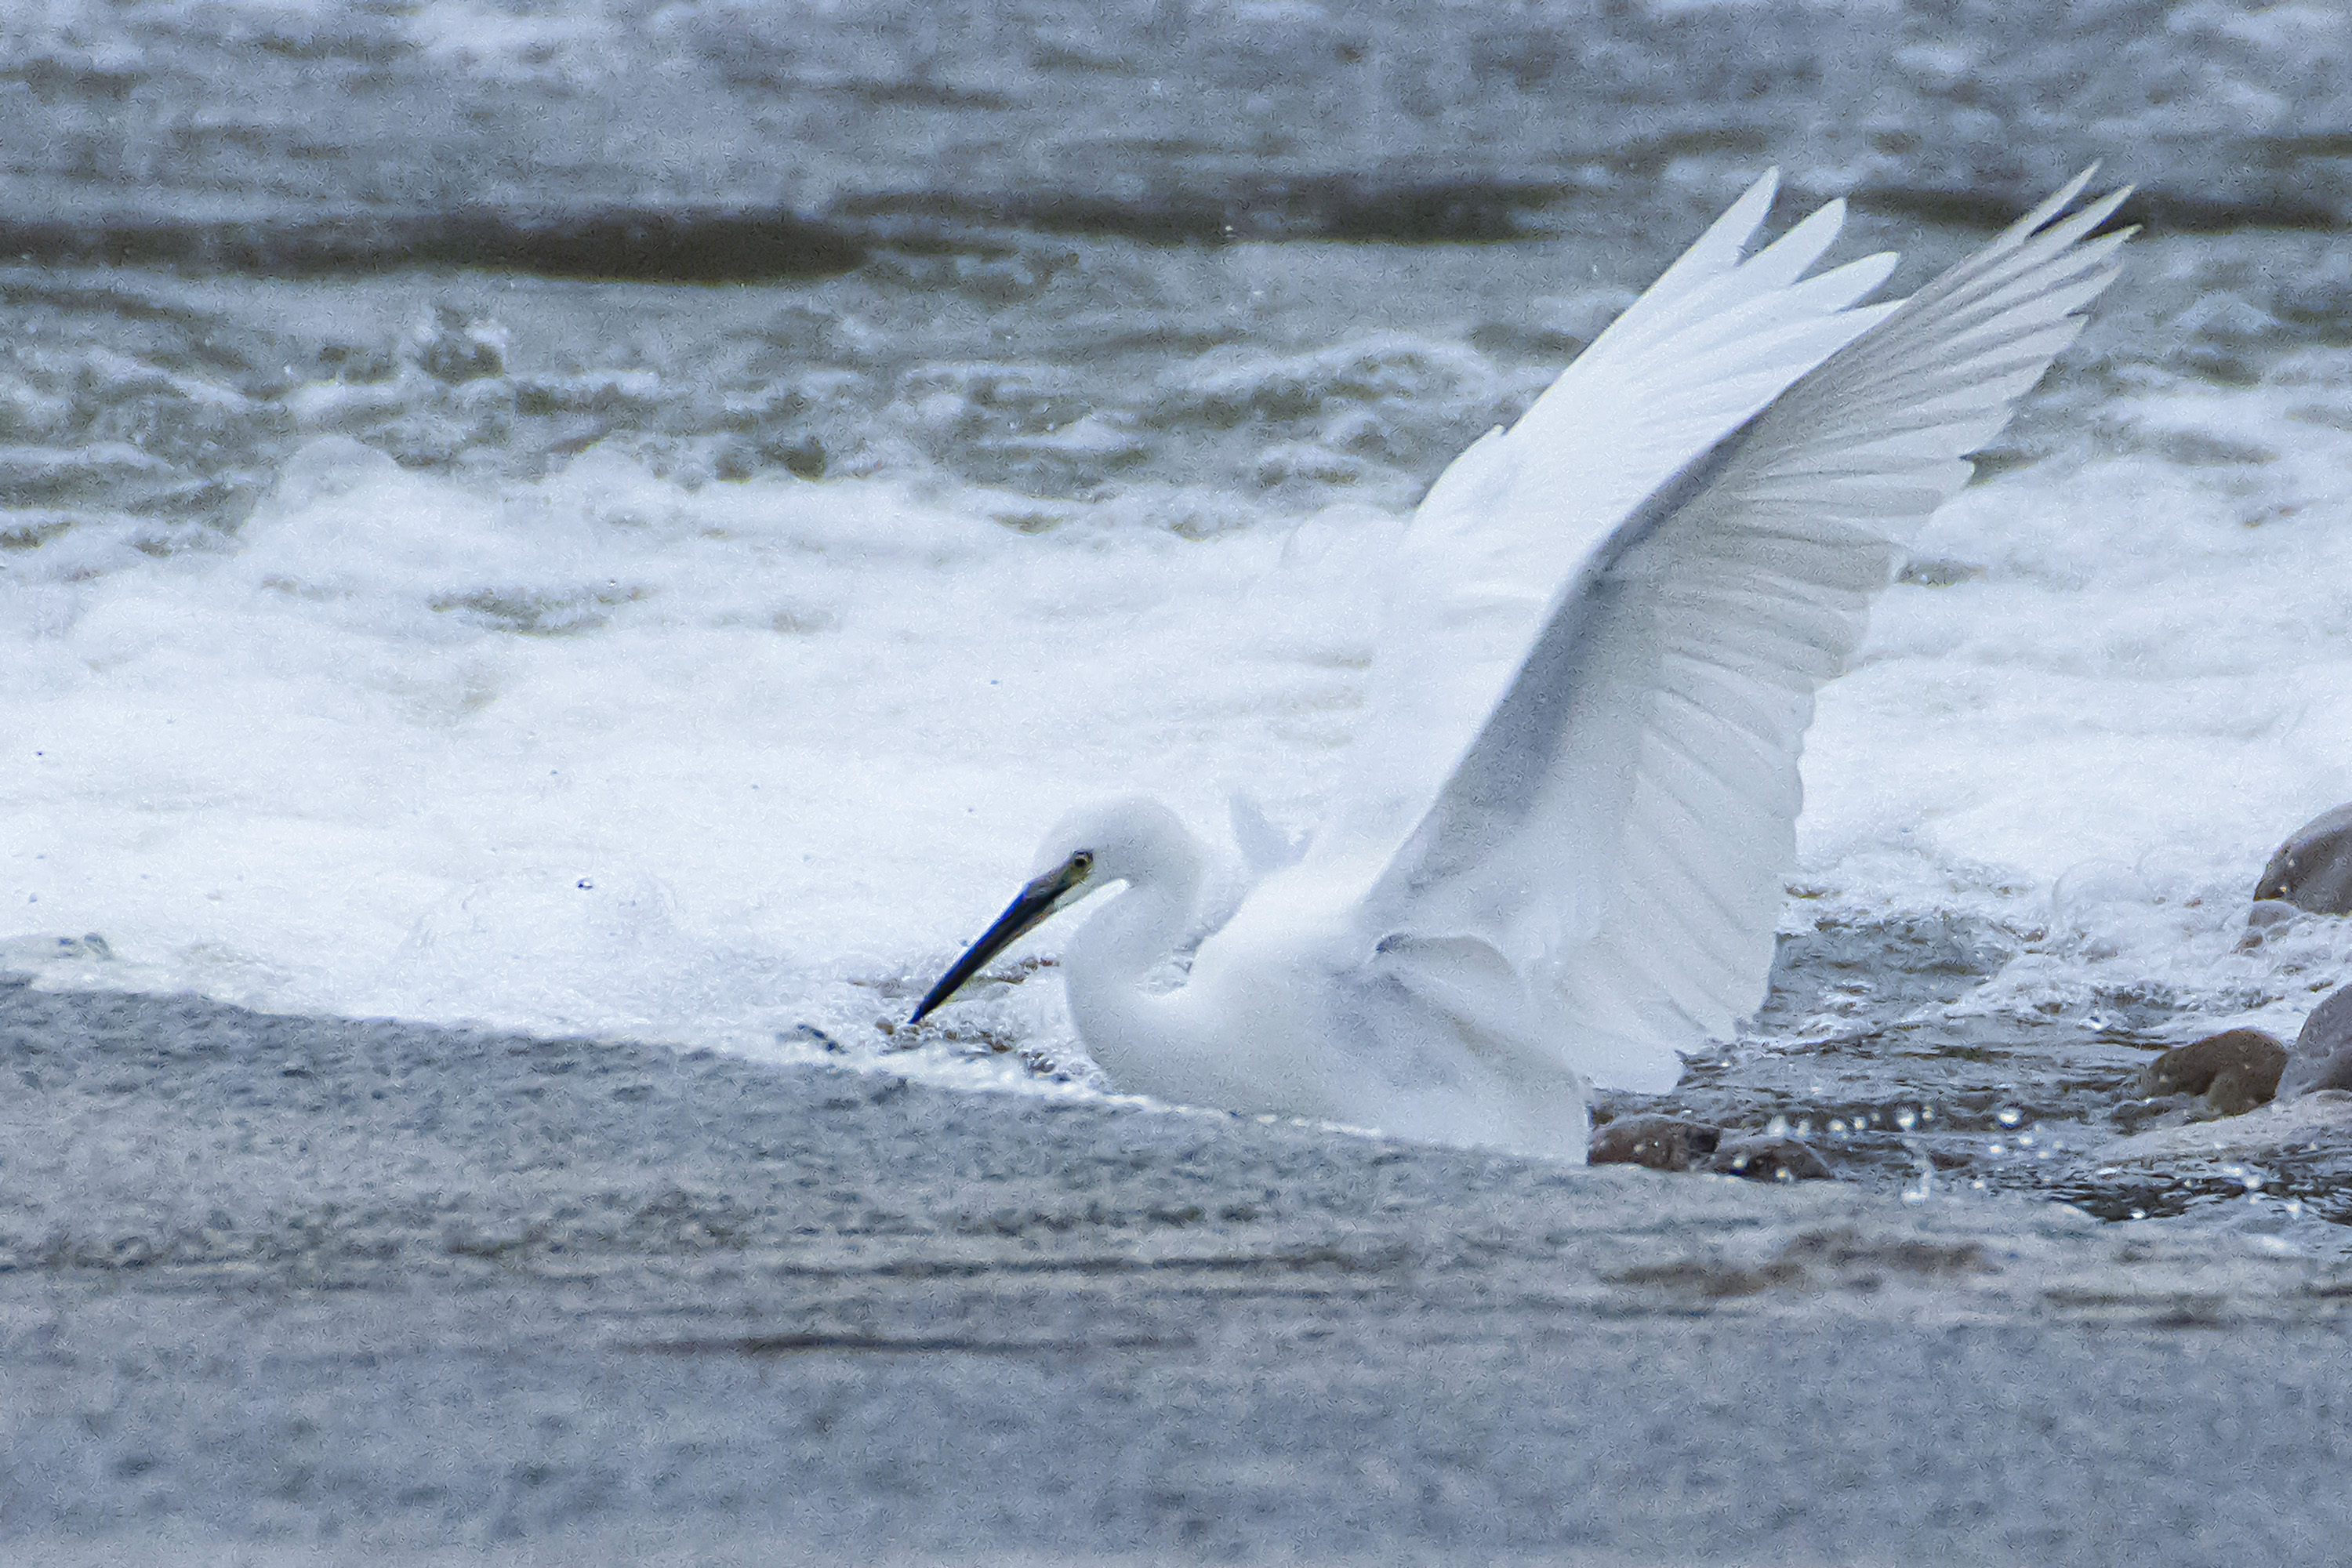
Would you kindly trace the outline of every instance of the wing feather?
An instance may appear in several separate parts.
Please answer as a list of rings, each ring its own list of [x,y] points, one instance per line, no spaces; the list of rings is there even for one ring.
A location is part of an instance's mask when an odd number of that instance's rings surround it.
[[[1366,700],[1380,721],[1363,727],[1348,765],[1349,786],[1317,836],[1308,858],[1377,869],[1398,852],[1519,669],[1552,608],[1553,590],[1632,510],[1672,483],[1811,370],[1895,309],[1857,303],[1885,279],[1894,258],[1877,256],[1804,278],[1834,238],[1843,212],[1834,202],[1751,258],[1741,257],[1769,206],[1775,181],[1768,174],[1583,353],[1512,428],[1478,440],[1437,479],[1402,542],[1385,616],[1383,644],[1400,654],[1375,662]]]
[[[2123,233],[2095,236],[2128,192],[2117,191],[2068,215],[2089,170],[1983,247],[1895,306],[1858,306],[1852,268],[1802,279],[1836,234],[1834,204],[1743,265],[1738,257],[1770,200],[1761,181],[1600,339],[1508,434],[1487,437],[1438,483],[1407,539],[1411,590],[1431,600],[1431,614],[1401,617],[1405,630],[1454,618],[1481,634],[1407,647],[1423,668],[1373,693],[1407,700],[1378,712],[1370,754],[1410,742],[1443,747],[1420,771],[1368,769],[1373,809],[1359,810],[1342,851],[1393,843],[1364,905],[1370,929],[1427,942],[1473,937],[1502,954],[1529,990],[1550,996],[1561,1063],[1609,1085],[1663,1089],[1679,1073],[1678,1051],[1727,1030],[1761,999],[1802,795],[1797,764],[1819,685],[1842,670],[1915,528],[1968,479],[1966,455],[1991,439],[2114,278]],[[1446,726],[1412,727],[1440,696],[1478,687],[1443,675],[1467,649],[1506,667],[1474,732],[1449,746]],[[1567,583],[1537,616],[1499,638],[1452,578],[1526,616],[1525,568],[1559,556],[1575,546],[1549,581]],[[1400,782],[1430,776],[1419,815],[1393,839]],[[1600,525],[1560,496],[1605,498]]]

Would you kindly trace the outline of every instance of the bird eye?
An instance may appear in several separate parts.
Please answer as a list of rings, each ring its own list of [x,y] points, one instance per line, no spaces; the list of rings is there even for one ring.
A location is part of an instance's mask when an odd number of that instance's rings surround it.
[[[1072,856],[1069,864],[1078,877],[1083,878],[1090,873],[1094,859],[1092,851],[1081,850]]]

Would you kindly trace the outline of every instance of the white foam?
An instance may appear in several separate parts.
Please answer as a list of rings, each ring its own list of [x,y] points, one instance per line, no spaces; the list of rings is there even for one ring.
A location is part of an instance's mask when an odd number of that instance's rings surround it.
[[[1297,540],[1264,532],[1199,542],[1105,525],[1029,537],[989,517],[1023,500],[968,490],[937,501],[889,483],[761,481],[689,492],[593,455],[545,483],[492,492],[406,471],[353,441],[324,437],[297,455],[233,552],[155,561],[77,584],[11,579],[1,599],[17,678],[0,698],[0,725],[19,745],[8,856],[16,933],[102,931],[119,958],[118,984],[191,987],[254,1005],[604,1031],[748,1047],[803,1021],[849,1036],[903,1008],[873,985],[919,979],[1000,902],[1036,834],[1073,796],[1138,784],[1163,791],[1204,824],[1220,820],[1223,786],[1244,776],[1278,814],[1297,810],[1342,738],[1361,647],[1342,572],[1299,563],[1391,526],[1377,513],[1331,514]]]
[[[2193,992],[2278,991],[2283,951],[2239,952],[2245,908],[2263,861],[2287,831],[2352,794],[2352,607],[2340,590],[2352,570],[2352,437],[2291,416],[2301,393],[2276,385],[2240,392],[2183,391],[2112,405],[2107,420],[2133,448],[2116,456],[2052,463],[1966,492],[1929,527],[1918,553],[1982,566],[1982,577],[1938,588],[1897,586],[1881,606],[1856,670],[1824,692],[1807,754],[1808,803],[1800,835],[1808,879],[1868,904],[1963,907],[2044,937],[2000,991],[2017,1003],[2079,1000],[2095,988],[2157,984]],[[2291,1028],[2307,1002],[2293,984],[2274,1019]],[[2343,932],[2305,931],[2302,944],[2352,951]]]

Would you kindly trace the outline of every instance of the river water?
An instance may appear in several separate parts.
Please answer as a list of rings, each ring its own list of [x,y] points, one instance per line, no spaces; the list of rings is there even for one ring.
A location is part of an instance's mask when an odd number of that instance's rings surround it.
[[[0,959],[50,985],[192,991],[264,1008],[631,1036],[796,1061],[824,1054],[977,1088],[1097,1095],[1053,984],[1001,984],[912,1037],[889,1024],[1018,880],[1037,831],[1078,798],[1158,791],[1218,841],[1236,787],[1289,829],[1311,826],[1355,723],[1381,550],[1451,455],[1519,408],[1762,167],[1783,169],[1782,224],[1832,195],[1855,202],[1841,257],[1899,247],[1906,289],[2087,161],[2140,187],[2127,273],[1885,598],[1856,668],[1822,696],[1774,1000],[1658,1103],[1751,1129],[1780,1117],[1858,1179],[1919,1195],[2029,1186],[2116,1218],[2190,1213],[2281,1233],[2344,1214],[2342,1157],[2323,1147],[2109,1166],[2110,1111],[2153,1050],[2244,1022],[2286,1035],[2352,964],[2347,921],[2310,919],[2249,938],[2247,896],[2269,848],[2352,786],[2352,29],[2340,5],[1141,5],[49,3],[0,26]]]

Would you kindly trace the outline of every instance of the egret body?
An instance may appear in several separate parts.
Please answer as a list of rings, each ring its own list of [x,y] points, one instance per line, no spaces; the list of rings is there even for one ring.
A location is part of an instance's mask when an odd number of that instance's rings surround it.
[[[1776,188],[1761,179],[1562,374],[1515,425],[1475,442],[1433,484],[1399,544],[1363,720],[1327,820],[1296,859],[1270,866],[1173,987],[1156,979],[1192,928],[1205,860],[1197,840],[1165,806],[1131,797],[1076,811],[1050,834],[1019,897],[923,998],[918,1023],[1029,928],[1099,889],[1120,887],[1071,939],[1063,963],[1072,1018],[1088,1052],[1119,1088],[1183,1103],[1312,1116],[1420,1139],[1582,1159],[1588,1084],[1662,1090],[1679,1076],[1680,1051],[1723,1034],[1762,1001],[1801,799],[1798,763],[1817,687],[1842,668],[1918,525],[1968,479],[1969,463],[2079,329],[2128,231],[2096,235],[2124,190],[2068,214],[2089,172],[1907,300],[1865,304],[1895,261],[1884,254],[1807,277],[1843,221],[1834,201],[1754,255],[1744,255]]]

